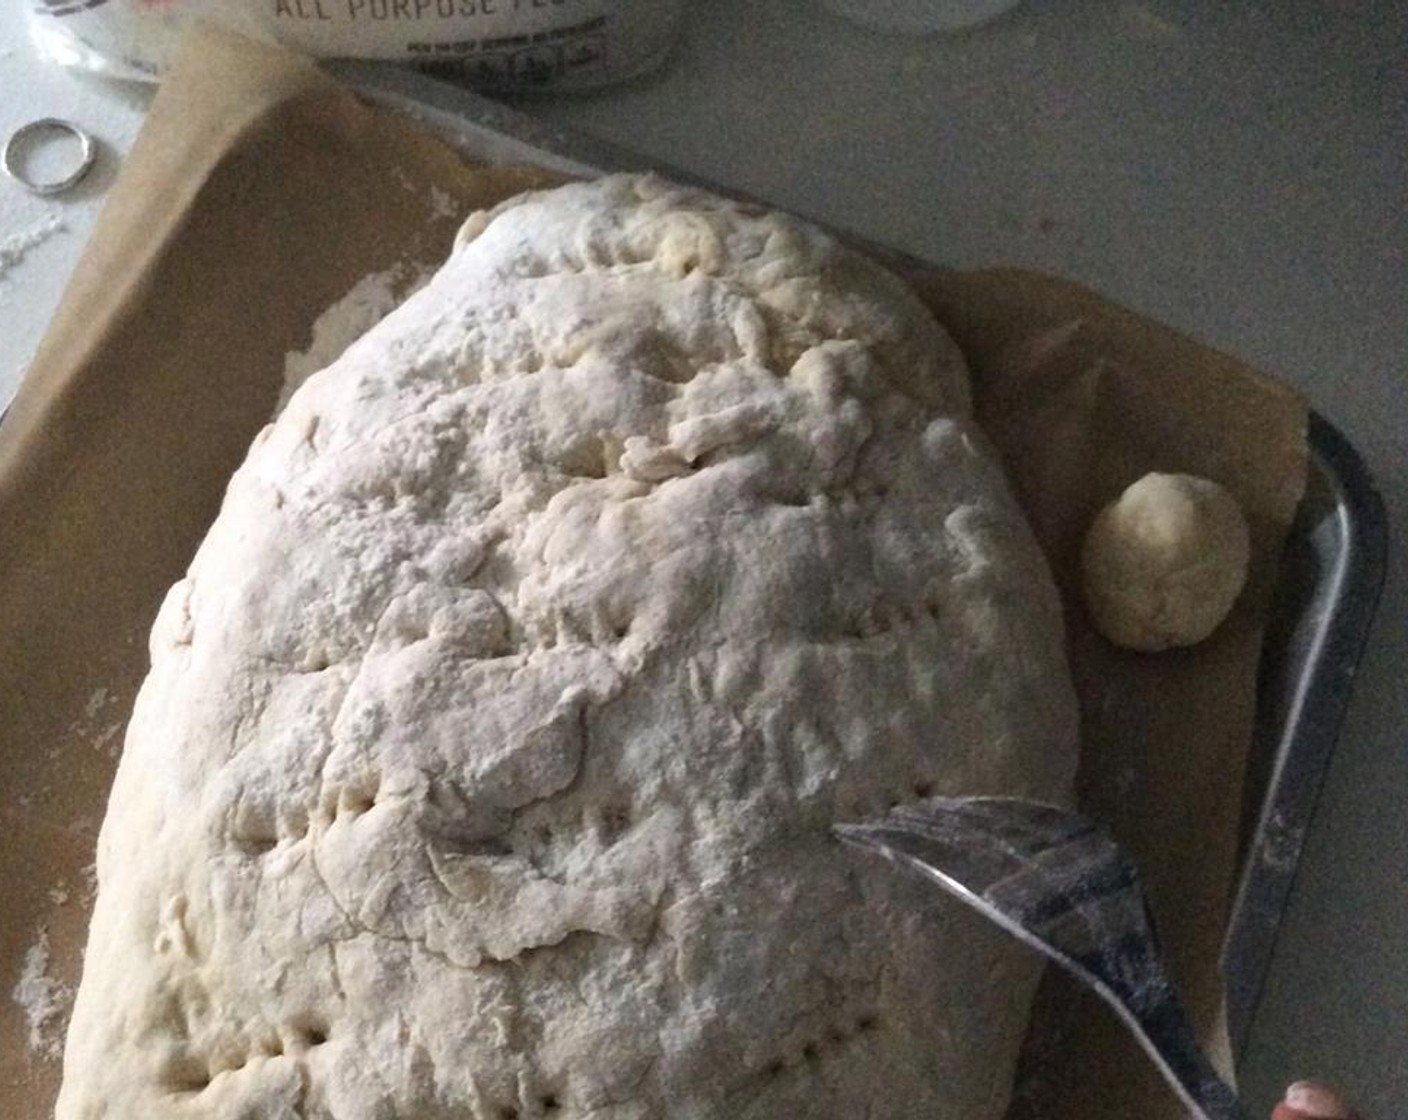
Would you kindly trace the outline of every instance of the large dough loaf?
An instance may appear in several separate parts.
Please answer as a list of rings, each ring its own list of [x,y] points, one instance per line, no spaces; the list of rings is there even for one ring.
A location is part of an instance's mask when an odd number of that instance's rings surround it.
[[[994,458],[970,423],[965,369],[957,349],[900,281],[805,225],[646,178],[616,177],[518,198],[472,219],[433,282],[306,385],[252,447],[202,548],[163,606],[98,849],[99,896],[65,1057],[61,1120],[528,1120],[982,1120],[1001,1116],[1035,975],[1022,953],[920,884],[828,839],[828,827],[934,791],[1066,796],[1074,765],[1074,717],[1055,591]]]

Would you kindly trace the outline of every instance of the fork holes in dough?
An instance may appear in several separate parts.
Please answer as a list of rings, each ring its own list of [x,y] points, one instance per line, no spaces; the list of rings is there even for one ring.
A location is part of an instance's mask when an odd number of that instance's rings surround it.
[[[628,806],[620,804],[606,806],[601,813],[601,831],[602,841],[606,844],[613,844],[627,831],[631,823],[631,811]]]
[[[337,800],[337,809],[339,813],[348,813],[355,817],[363,815],[376,806],[379,789],[379,780],[374,777],[359,784],[342,788]]]
[[[301,1020],[290,1025],[289,1034],[291,1041],[296,1048],[307,1049],[312,1049],[327,1043],[329,1036],[329,1027],[323,1020],[310,1018]]]
[[[262,833],[249,835],[235,836],[231,838],[236,849],[246,856],[257,857],[262,856],[273,850],[277,846],[278,840],[276,835]]]
[[[208,1071],[198,1071],[191,1069],[183,1071],[174,1072],[168,1076],[167,1086],[172,1093],[179,1094],[198,1094],[207,1088],[212,1080]]]

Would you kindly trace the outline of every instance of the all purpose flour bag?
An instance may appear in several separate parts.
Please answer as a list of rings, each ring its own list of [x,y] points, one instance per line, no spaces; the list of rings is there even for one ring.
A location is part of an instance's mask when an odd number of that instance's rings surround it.
[[[28,0],[32,34],[41,53],[55,61],[122,77],[154,79],[164,70],[182,27],[198,18],[317,57],[397,60],[496,89],[583,89],[625,79],[651,69],[663,60],[678,26],[685,0]]]

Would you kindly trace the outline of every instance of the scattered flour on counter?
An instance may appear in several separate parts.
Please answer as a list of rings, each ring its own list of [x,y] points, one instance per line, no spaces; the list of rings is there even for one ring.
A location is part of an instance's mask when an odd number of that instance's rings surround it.
[[[460,215],[463,209],[450,192],[432,183],[429,189],[429,198],[431,209],[431,217],[435,219],[451,218]],[[395,167],[392,172],[400,187],[408,193],[414,195],[418,193],[418,183],[402,167]]]
[[[69,724],[68,733],[73,739],[86,739],[94,750],[105,753],[114,758],[120,753],[121,733],[125,726],[125,720],[117,710],[123,698],[109,686],[99,686],[90,693],[83,706],[82,715]],[[60,748],[56,747],[49,752],[49,758],[56,758],[62,753]]]
[[[430,196],[432,209],[432,216],[437,219],[455,217],[462,209],[450,193],[436,186],[431,186]]]
[[[96,861],[85,865],[81,872],[84,882],[83,898],[86,905],[91,906],[95,900],[97,888],[97,878]]]
[[[293,394],[308,378],[334,361],[357,339],[428,282],[432,271],[424,267],[403,262],[385,271],[366,275],[342,297],[322,312],[312,325],[312,339],[306,351],[289,351],[285,356],[284,383],[275,411],[276,415],[281,412]]]
[[[85,715],[90,719],[94,718],[99,712],[111,702],[109,690],[101,685],[91,693],[85,704]]]
[[[110,724],[93,737],[92,744],[93,749],[115,758],[119,755],[121,746],[121,734],[126,724],[120,720]]]
[[[29,1028],[30,1049],[47,1059],[57,1060],[62,1054],[64,1023],[73,998],[73,989],[48,975],[50,961],[47,931],[41,929],[38,939],[26,952],[19,980],[10,996],[24,1010]]]
[[[27,229],[21,230],[0,241],[0,280],[6,279],[9,273],[21,263],[30,252],[67,228],[64,218],[59,213],[50,213],[44,219]]]

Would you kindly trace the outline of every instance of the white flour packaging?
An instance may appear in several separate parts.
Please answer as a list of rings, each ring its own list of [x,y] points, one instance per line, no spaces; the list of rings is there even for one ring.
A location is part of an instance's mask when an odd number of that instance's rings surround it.
[[[31,31],[41,53],[58,62],[129,78],[155,78],[164,70],[185,25],[197,19],[316,57],[388,59],[498,90],[585,89],[633,77],[661,63],[673,41],[686,0],[157,0],[22,0],[28,5]]]

